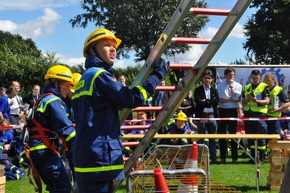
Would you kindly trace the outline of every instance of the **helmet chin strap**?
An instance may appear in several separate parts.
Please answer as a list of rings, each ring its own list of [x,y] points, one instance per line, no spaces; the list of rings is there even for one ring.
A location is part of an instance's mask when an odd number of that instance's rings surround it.
[[[98,53],[96,48],[96,44],[94,44],[91,49],[94,55],[103,61],[104,61],[102,58]]]

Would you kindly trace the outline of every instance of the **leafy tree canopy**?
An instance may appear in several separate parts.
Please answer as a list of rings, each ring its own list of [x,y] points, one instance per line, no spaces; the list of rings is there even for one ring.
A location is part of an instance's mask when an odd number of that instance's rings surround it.
[[[84,0],[82,3],[82,8],[85,12],[85,13],[77,15],[69,21],[74,26],[86,28],[89,22],[93,22],[95,26],[106,28],[115,32],[116,36],[123,40],[123,41],[119,48],[118,57],[129,58],[129,51],[134,51],[136,54],[135,62],[146,60],[162,32],[173,15],[177,6],[179,5],[179,1],[173,0],[148,0],[150,1],[138,0],[131,1],[125,0],[114,0],[110,1],[104,0],[97,1],[93,0]],[[176,35],[183,37],[197,37],[198,32],[199,32],[208,20],[208,16],[197,16],[190,13],[186,18],[177,32]],[[164,54],[168,56],[173,56],[180,53],[183,53],[189,50],[189,46],[186,44],[173,44],[169,46]],[[207,7],[207,4],[203,1],[196,1],[194,7]]]
[[[0,69],[1,67],[0,76],[0,86],[8,87],[11,81],[15,80],[20,82],[22,86],[21,96],[31,92],[32,87],[34,84],[38,84],[42,86],[44,83],[44,76],[46,72],[49,67],[56,64],[57,60],[54,53],[50,53],[42,54],[40,50],[38,50],[34,42],[30,39],[25,39],[19,35],[12,35],[11,33],[7,32],[0,31]]]
[[[275,64],[286,63],[290,63],[290,22],[290,0],[280,0],[276,1],[270,0],[253,0],[251,6],[257,8],[258,10],[256,14],[252,15],[245,26],[246,33],[245,34],[247,37],[244,47],[247,51],[247,55],[251,58],[255,60],[254,62],[258,63]]]

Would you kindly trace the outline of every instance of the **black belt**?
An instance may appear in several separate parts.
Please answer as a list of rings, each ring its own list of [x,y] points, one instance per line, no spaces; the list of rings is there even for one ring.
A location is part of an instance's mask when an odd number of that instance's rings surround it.
[[[225,111],[237,111],[237,108],[219,108],[220,110]]]

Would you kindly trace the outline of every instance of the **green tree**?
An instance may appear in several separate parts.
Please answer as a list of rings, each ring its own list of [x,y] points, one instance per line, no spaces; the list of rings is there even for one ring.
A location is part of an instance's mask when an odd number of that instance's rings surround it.
[[[98,27],[103,27],[111,30],[115,32],[116,36],[123,40],[123,41],[119,48],[118,57],[129,58],[129,51],[134,51],[136,57],[135,62],[146,60],[155,44],[175,11],[180,1],[172,0],[149,0],[151,1],[137,0],[132,1],[124,0],[116,0],[108,1],[102,0],[98,1],[92,0],[86,0],[82,2],[82,9],[84,9],[85,13],[79,14],[69,21],[74,26],[86,28],[89,22],[93,22]],[[186,37],[197,37],[198,32],[199,32],[208,20],[208,16],[197,16],[190,13],[185,19],[175,35]],[[186,44],[170,44],[164,54],[171,56],[188,51],[190,47]],[[205,7],[208,5],[203,1],[195,1],[195,7]]]
[[[257,8],[256,14],[252,15],[245,26],[246,33],[245,34],[247,37],[244,47],[247,51],[247,56],[257,63],[275,64],[286,63],[290,63],[290,27],[289,29],[290,23],[290,0],[253,0],[251,6]]]
[[[81,74],[83,74],[85,70],[83,66],[84,65],[78,64],[80,65],[77,65],[69,67],[73,73],[77,72]]]
[[[54,53],[48,53],[42,54],[41,50],[38,50],[34,42],[30,39],[25,39],[19,35],[12,35],[11,33],[7,32],[0,31],[0,69],[1,67],[0,76],[0,86],[8,87],[11,81],[16,80],[20,82],[22,86],[22,90],[20,94],[24,95],[30,92],[33,85],[38,84],[42,86],[44,83],[44,76],[48,68],[58,62],[57,61]]]
[[[245,64],[247,63],[243,60],[241,59],[237,59],[233,62],[230,62],[230,64]]]

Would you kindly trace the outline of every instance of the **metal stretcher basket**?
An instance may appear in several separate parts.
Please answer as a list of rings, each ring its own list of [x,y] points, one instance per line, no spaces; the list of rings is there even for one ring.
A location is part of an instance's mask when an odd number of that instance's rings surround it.
[[[151,170],[155,168],[168,169],[168,170],[181,169],[188,168],[188,166],[186,166],[186,161],[191,150],[192,146],[192,144],[187,144],[189,145],[159,145],[157,146],[142,157],[141,162],[138,162],[137,165],[139,167],[134,167],[144,170]],[[209,150],[207,146],[203,144],[197,144],[198,146],[198,168],[202,169],[206,172],[207,176],[210,176],[209,154]]]
[[[135,171],[131,171],[127,177],[127,192],[132,193],[141,193],[166,192],[164,191],[159,191],[155,190],[154,172],[152,171],[156,168],[161,168],[164,177],[170,193],[179,192],[177,193],[194,192],[239,192],[232,188],[224,186],[223,184],[210,178],[209,153],[208,147],[203,144],[198,144],[198,168],[192,168],[186,165],[188,157],[192,149],[192,143],[187,145],[159,145],[143,156],[135,166]],[[196,179],[193,186],[192,179]]]

